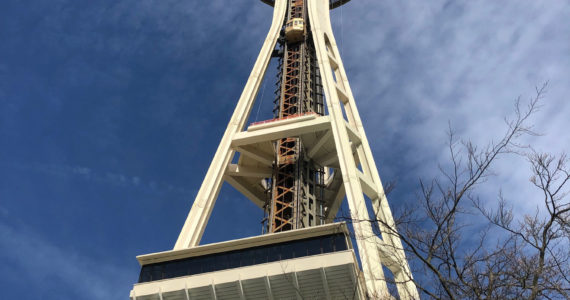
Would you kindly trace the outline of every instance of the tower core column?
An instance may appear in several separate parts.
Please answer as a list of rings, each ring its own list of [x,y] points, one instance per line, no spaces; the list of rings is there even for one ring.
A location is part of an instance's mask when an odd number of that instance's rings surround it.
[[[324,224],[325,220],[324,211],[324,167],[317,164],[306,155],[306,147],[301,139],[294,137],[286,137],[275,142],[275,158],[273,168],[272,184],[269,199],[265,208],[268,216],[267,232],[277,232]],[[286,119],[311,114],[324,115],[322,87],[308,16],[307,0],[288,0],[286,18],[284,22],[284,27],[280,34],[278,49],[278,63],[277,89],[274,110],[275,119]]]

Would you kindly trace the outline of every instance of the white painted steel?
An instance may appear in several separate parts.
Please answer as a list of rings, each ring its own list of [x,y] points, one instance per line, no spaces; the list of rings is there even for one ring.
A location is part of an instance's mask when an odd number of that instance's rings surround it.
[[[197,246],[142,255],[137,256],[140,266],[168,261],[177,260],[197,256],[201,256],[238,250],[247,248],[264,246],[273,244],[282,243],[295,240],[306,239],[321,236],[341,233],[345,235],[349,234],[347,226],[343,221],[336,223],[309,227],[295,230],[255,236],[234,240]],[[353,248],[349,239],[349,248]]]
[[[374,295],[383,296],[388,292],[379,255],[372,238],[374,234],[370,222],[370,218],[365,203],[363,193],[357,173],[357,168],[352,151],[337,89],[335,79],[331,71],[331,66],[328,52],[333,51],[330,55],[337,57],[334,53],[335,47],[329,16],[328,0],[314,0],[308,2],[310,23],[322,79],[326,102],[330,118],[333,135],[335,142],[346,194],[352,220],[357,242],[368,293]],[[328,39],[328,46],[324,38]],[[341,64],[338,59],[336,64]]]
[[[285,123],[280,125],[253,131],[246,131],[235,134],[231,145],[235,147],[266,141],[272,141],[293,136],[298,136],[307,133],[323,131],[329,129],[331,123],[328,116],[321,116],[321,117],[304,120],[300,120],[299,122],[289,123]]]
[[[276,0],[271,28],[224,135],[176,243],[174,250],[196,247],[199,243],[224,179],[259,206],[263,206],[262,191],[258,185],[259,179],[266,175],[273,162],[273,154],[267,152],[268,145],[276,139],[293,136],[308,139],[306,145],[315,145],[308,152],[309,156],[324,165],[338,167],[342,176],[342,184],[335,185],[333,190],[326,191],[328,204],[327,221],[332,221],[345,194],[348,202],[361,260],[367,292],[374,297],[390,297],[381,265],[389,267],[397,282],[398,293],[401,299],[419,299],[401,242],[397,235],[394,222],[361,120],[352,94],[331,27],[328,0],[308,0],[309,17],[329,115],[321,117],[307,116],[251,126],[251,130],[245,131],[245,126],[285,18],[288,0]],[[382,241],[374,235],[371,219],[379,220]],[[375,215],[370,217],[366,205],[365,194],[370,199]],[[230,164],[236,150],[242,154],[237,165]]]

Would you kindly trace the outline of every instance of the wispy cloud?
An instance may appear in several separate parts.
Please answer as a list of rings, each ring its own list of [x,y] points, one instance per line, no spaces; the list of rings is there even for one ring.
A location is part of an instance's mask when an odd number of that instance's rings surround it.
[[[50,298],[56,296],[51,294],[53,290],[62,293],[76,295],[77,299],[125,299],[128,295],[128,289],[133,280],[131,271],[104,261],[96,261],[75,251],[68,245],[64,246],[56,245],[26,228],[16,228],[0,220],[0,254],[4,263],[0,267],[4,274],[14,274],[15,270],[4,269],[8,266],[17,268],[20,277],[18,281],[32,289],[39,295],[44,295]]]
[[[28,163],[24,162],[4,162],[0,161],[0,167],[7,168],[14,168],[18,170],[37,173],[64,178],[75,178],[93,182],[125,187],[142,189],[158,193],[176,193],[188,196],[194,194],[196,191],[183,187],[177,186],[151,179],[145,179],[138,176],[133,176],[112,172],[105,172],[101,173],[96,171],[91,168],[83,166],[73,166],[58,164]]]
[[[433,177],[437,172],[437,165],[448,161],[445,134],[449,122],[460,137],[484,145],[492,139],[499,137],[506,128],[502,118],[513,114],[513,101],[520,96],[524,100],[533,96],[535,87],[546,81],[550,82],[542,111],[531,120],[544,136],[527,138],[523,141],[543,150],[557,152],[570,150],[570,138],[566,130],[570,127],[570,106],[567,99],[570,94],[570,60],[569,27],[560,25],[570,18],[570,4],[566,1],[535,2],[529,1],[476,1],[468,2],[446,1],[353,1],[344,8],[342,22],[338,8],[334,13],[337,43],[343,31],[343,58],[355,96],[382,173],[386,180],[398,178],[403,185],[415,184],[418,177]],[[528,183],[529,171],[523,158],[506,158],[498,163],[494,170],[497,175],[480,189],[483,198],[494,201],[500,188],[518,205],[534,208],[533,191]]]

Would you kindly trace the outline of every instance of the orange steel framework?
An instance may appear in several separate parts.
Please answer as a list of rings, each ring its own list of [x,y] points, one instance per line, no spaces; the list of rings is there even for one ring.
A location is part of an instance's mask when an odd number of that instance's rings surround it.
[[[273,172],[269,203],[266,204],[266,212],[269,217],[268,232],[277,232],[323,224],[323,168],[305,159],[303,146],[300,139],[293,137],[289,137],[276,141],[276,157]],[[311,39],[310,32],[305,26],[304,31],[304,38],[300,41],[288,41],[283,33],[280,40],[281,51],[278,76],[278,86],[274,112],[276,119],[282,119],[310,113],[324,114],[323,107],[322,88],[316,63],[314,46]],[[308,26],[307,9],[305,0],[290,0],[286,22],[302,19]]]

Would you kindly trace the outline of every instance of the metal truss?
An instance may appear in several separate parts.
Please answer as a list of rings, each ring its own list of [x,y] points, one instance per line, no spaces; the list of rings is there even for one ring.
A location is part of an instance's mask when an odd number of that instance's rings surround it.
[[[264,206],[268,217],[263,219],[268,221],[267,232],[276,232],[323,224],[325,215],[317,213],[323,211],[323,184],[316,184],[320,177],[317,175],[323,173],[323,168],[317,165],[306,157],[303,141],[295,137],[287,137],[276,141],[276,155],[272,180],[272,187],[269,193],[268,203]],[[315,80],[314,84],[312,74],[317,74],[316,56],[310,32],[307,28],[301,27],[303,39],[290,39],[286,32],[280,41],[280,48],[277,52],[282,54],[279,65],[275,107],[276,120],[280,120],[310,113],[323,113],[322,97],[316,97],[318,91],[322,91],[319,81]],[[308,24],[306,0],[289,0],[287,17],[284,23],[289,24],[303,20],[302,24]]]

